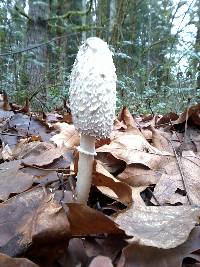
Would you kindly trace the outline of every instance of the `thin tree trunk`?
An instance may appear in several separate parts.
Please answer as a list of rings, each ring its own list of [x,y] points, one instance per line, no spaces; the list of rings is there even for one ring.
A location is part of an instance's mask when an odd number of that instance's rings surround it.
[[[47,19],[49,15],[49,5],[48,1],[41,1],[29,0],[29,15],[31,18],[28,23],[27,40],[28,46],[39,44],[46,41],[48,37],[48,24]],[[47,77],[46,73],[47,67],[47,46],[45,45],[33,50],[34,52],[34,56],[28,60],[27,67],[28,89],[29,92],[34,92],[38,90],[41,92],[43,100],[46,96],[47,84],[46,85]]]

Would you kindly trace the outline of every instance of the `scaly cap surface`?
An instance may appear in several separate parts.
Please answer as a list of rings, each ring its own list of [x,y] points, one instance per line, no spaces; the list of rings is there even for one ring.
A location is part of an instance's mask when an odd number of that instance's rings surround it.
[[[116,78],[115,68],[112,57],[112,53],[109,48],[106,42],[96,37],[90,37],[81,46],[78,52],[70,77],[70,106],[72,114],[74,126],[81,134],[90,135],[99,138],[109,137],[112,130],[114,118],[115,118],[116,98],[116,84],[117,76]]]

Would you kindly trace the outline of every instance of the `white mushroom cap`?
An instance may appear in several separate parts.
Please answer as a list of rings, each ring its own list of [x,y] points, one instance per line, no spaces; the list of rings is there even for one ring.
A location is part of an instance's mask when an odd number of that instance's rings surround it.
[[[106,42],[96,37],[90,37],[81,46],[78,52],[72,71],[70,79],[70,106],[75,127],[81,134],[93,136],[99,138],[108,137],[111,133],[115,116],[116,100],[116,84],[117,76],[116,78],[115,68],[112,57],[112,53],[109,48]]]

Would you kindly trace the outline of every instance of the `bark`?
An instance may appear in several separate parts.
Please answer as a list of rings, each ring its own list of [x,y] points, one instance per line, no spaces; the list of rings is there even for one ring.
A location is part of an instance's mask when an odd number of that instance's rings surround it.
[[[113,26],[111,37],[111,43],[115,45],[116,44],[120,41],[122,36],[121,35],[122,29],[126,14],[126,11],[129,3],[127,1],[121,0],[116,0],[116,17],[115,22]]]
[[[28,21],[27,40],[27,45],[30,46],[42,43],[48,39],[48,24],[47,20],[49,16],[49,5],[48,1],[41,1],[29,0],[29,11],[28,15],[32,19]],[[45,99],[46,95],[47,86],[46,82],[47,78],[47,46],[45,45],[33,50],[34,54],[33,58],[29,59],[27,65],[28,90],[31,93],[36,91],[40,91],[42,95],[42,99]]]
[[[116,14],[117,14],[116,7],[116,0],[111,0],[110,2],[110,6],[109,19],[110,17],[109,26],[109,32],[112,33],[113,28],[115,24]]]
[[[197,31],[195,45],[195,52],[198,53],[200,52],[200,8],[199,4],[200,6],[200,1],[197,1],[198,10],[197,12],[198,20],[197,27]],[[194,62],[194,66],[195,70],[197,73],[196,85],[196,89],[200,89],[200,62],[199,60],[195,60]]]
[[[86,4],[87,1],[86,0],[82,0],[82,8],[83,12],[86,12],[86,7],[87,9]],[[82,25],[86,25],[86,15],[85,15],[83,16],[82,17]],[[84,30],[82,33],[82,41],[85,41],[86,39],[86,33]]]

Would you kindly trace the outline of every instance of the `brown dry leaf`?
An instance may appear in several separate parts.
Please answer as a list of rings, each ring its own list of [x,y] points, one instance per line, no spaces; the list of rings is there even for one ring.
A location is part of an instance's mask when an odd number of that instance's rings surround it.
[[[191,118],[191,120],[192,120],[194,124],[199,125],[200,125],[200,119],[199,115],[200,111],[200,102],[199,104],[191,106],[188,110],[188,119]],[[179,117],[176,121],[173,121],[173,124],[179,124],[185,122],[186,118],[187,110],[185,110]]]
[[[113,265],[111,259],[108,257],[102,256],[98,256],[94,258],[90,264],[89,267],[113,267]]]
[[[184,150],[191,150],[196,154],[197,152],[200,156],[200,128],[198,129],[199,128],[188,127],[186,137],[184,140]]]
[[[62,239],[66,240],[70,235],[69,223],[65,212],[61,205],[54,199],[52,194],[48,194],[42,201],[34,215],[28,220],[26,224],[21,226],[20,232],[23,233],[23,238],[22,242],[25,241],[25,243],[33,242],[33,244],[36,242],[41,243],[39,242],[46,243],[52,243],[56,244],[57,240],[61,241]]]
[[[45,119],[47,123],[55,123],[61,121],[63,118],[63,116],[55,112],[53,113],[46,113],[45,115]]]
[[[91,237],[83,239],[83,245],[85,249],[85,251],[88,257],[95,257],[99,255],[105,256],[110,258],[113,262],[116,259],[120,252],[128,243],[121,237],[117,235],[110,235],[106,237],[101,239],[97,237],[98,238],[91,238]]]
[[[107,171],[108,171],[112,174],[118,173],[122,172],[125,168],[126,167],[126,163],[123,161],[115,158],[112,154],[108,153],[98,153],[96,157],[97,161],[98,159]]]
[[[27,136],[27,134],[41,137],[43,141],[49,141],[49,139],[51,136],[51,135],[48,131],[47,127],[40,122],[36,117],[25,115],[21,113],[20,113],[13,115],[9,122],[10,127],[16,129],[18,133],[22,135]]]
[[[157,119],[156,126],[161,126],[170,124],[170,122],[177,120],[179,116],[175,113],[171,112],[169,113],[164,115],[160,118],[158,120]]]
[[[19,193],[23,192],[31,187],[33,183],[33,176],[29,174],[22,173],[19,169],[20,165],[20,161],[13,161],[9,162],[6,162],[2,164],[0,164],[0,200],[6,200],[12,192],[13,193]]]
[[[128,205],[133,202],[132,201],[132,194],[131,187],[130,187],[126,184],[118,180],[112,175],[98,162],[96,162],[96,170],[94,174],[93,172],[93,182],[101,192],[110,197],[121,202],[126,205]],[[112,193],[114,192],[115,194]]]
[[[67,113],[65,114],[63,114],[63,122],[65,122],[69,124],[72,124],[73,123],[72,116],[71,114]]]
[[[38,187],[30,190],[11,198],[2,204],[0,204],[0,245],[1,249],[0,250],[11,256],[15,256],[14,253],[17,253],[17,246],[20,244],[16,245],[17,241],[17,236],[20,236],[18,231],[21,226],[25,224],[27,220],[34,212],[40,204],[41,200],[44,195],[43,189]],[[9,244],[13,240],[14,244],[12,249]]]
[[[168,204],[172,204],[180,202],[180,203],[185,204],[189,204],[187,199],[185,196],[184,198],[179,194],[176,193],[177,189],[184,190],[182,180],[180,174],[169,175],[167,174],[162,174],[161,178],[160,179],[156,185],[154,189],[154,195],[158,201],[160,205]],[[152,202],[155,203],[152,197]],[[176,199],[175,197],[176,195]]]
[[[20,229],[18,230],[22,237],[21,241],[21,245],[26,246],[27,244],[31,244],[28,249],[28,255],[31,255],[31,258],[37,259],[37,262],[43,266],[44,261],[46,266],[50,266],[54,260],[64,253],[67,244],[71,236],[70,227],[65,210],[63,208],[53,197],[53,194],[48,194],[43,198],[39,207],[34,211],[25,224],[21,225]],[[40,248],[38,251],[38,246]]]
[[[33,166],[37,166],[39,167],[46,166],[52,163],[56,160],[60,158],[60,157],[64,155],[66,149],[62,148],[56,148],[54,147],[47,150],[42,153],[41,153],[37,156],[34,155],[24,159],[22,162],[24,165]]]
[[[114,121],[114,126],[113,131],[121,130],[124,131],[128,128],[127,127],[123,121],[119,121],[116,117]]]
[[[195,205],[200,205],[200,193],[199,195],[200,189],[199,177],[200,169],[200,158],[191,151],[183,151],[182,157],[177,156],[178,161],[167,164],[164,168],[166,172],[166,177],[164,174],[161,179],[156,186],[154,192],[156,197],[160,198],[161,203],[174,203],[174,194],[176,194],[175,198],[178,202],[185,203],[187,200],[180,195],[180,201],[178,201],[177,195],[175,192],[177,188],[182,189],[180,190],[185,190],[183,184],[183,180],[186,188],[186,192],[191,203]]]
[[[146,168],[142,165],[136,164],[130,164],[132,165],[128,165],[124,171],[117,176],[118,179],[132,186],[148,186],[152,184],[156,184],[159,180],[161,176],[161,172],[152,170],[148,169],[150,168]]]
[[[2,158],[4,161],[9,160],[13,160],[14,156],[13,155],[12,150],[8,144],[4,145],[4,143],[2,144],[3,148],[1,154],[2,154]]]
[[[121,257],[116,267],[164,267],[162,266],[169,267],[182,267],[182,263],[183,259],[190,256],[190,254],[192,258],[192,253],[200,248],[200,227],[195,227],[191,232],[187,240],[183,244],[171,249],[161,249],[154,247],[141,245],[136,242],[134,242],[123,249]]]
[[[4,254],[0,253],[0,266],[3,267],[39,267],[39,266],[27,259],[23,258],[12,258]]]
[[[12,129],[7,131],[7,123],[4,127],[3,125],[1,130],[2,132],[5,126],[6,130],[3,135],[1,133],[0,138],[2,144],[7,145],[7,143],[12,151],[13,149],[18,142],[18,138],[17,133],[15,129]],[[1,129],[1,124],[0,127]]]
[[[146,186],[140,186],[138,187],[132,187],[132,191],[133,205],[136,206],[140,206],[138,207],[145,206],[147,205],[145,203],[141,196],[141,193],[148,187]]]
[[[145,115],[135,116],[135,120],[141,129],[144,129],[149,127],[150,126],[155,126],[155,122],[157,118],[158,120],[158,115],[154,116],[153,114],[149,114]]]
[[[101,234],[105,233],[110,234],[124,234],[124,231],[118,228],[117,224],[108,217],[106,216],[102,213],[89,207],[79,203],[68,203],[67,206],[68,207],[67,216],[70,223],[70,228],[72,236],[84,236],[96,234]]]
[[[170,140],[171,134],[164,132],[163,132],[160,130],[158,130],[153,127],[151,127],[152,135],[152,145],[161,151],[165,151],[173,154],[174,152],[169,140]]]
[[[34,178],[34,183],[38,183],[42,185],[48,184],[51,182],[60,180],[59,179],[57,173],[57,171],[61,171],[61,170],[65,172],[69,172],[69,168],[71,163],[73,159],[73,156],[71,152],[70,151],[66,153],[65,154],[65,155],[46,167],[38,168],[33,167],[31,166],[25,167],[22,169],[21,170],[22,172],[27,173],[33,176]]]
[[[1,103],[0,104],[0,122],[7,120],[5,119],[9,119],[14,115],[13,111],[8,111],[2,110]]]
[[[64,266],[68,267],[88,266],[89,258],[86,253],[86,249],[83,242],[84,242],[84,240],[79,238],[71,238],[69,242],[68,248],[66,249],[66,253],[58,260],[60,264],[59,266]]]
[[[50,148],[53,147],[52,144],[44,142],[37,141],[29,142],[29,140],[27,139],[22,139],[15,147],[13,150],[13,155],[15,159],[21,159],[27,157],[31,155],[35,155],[37,153],[41,153],[42,150],[45,150]]]
[[[118,117],[119,121],[123,121],[124,123],[127,127],[127,129],[131,129],[134,130],[135,134],[139,134],[140,135],[141,133],[137,126],[137,125],[133,117],[129,111],[127,107],[124,107],[121,111]]]
[[[78,132],[75,130],[74,125],[71,125],[67,123],[56,123],[54,126],[55,129],[59,131],[59,133],[53,136],[50,140],[55,143],[58,147],[63,147],[63,144],[66,148],[71,149],[79,145],[80,141],[80,138]]]
[[[116,158],[124,161],[128,164],[136,163],[138,164],[142,164],[150,168],[151,169],[156,169],[159,167],[161,160],[163,156],[171,155],[170,153],[166,152],[164,153],[160,151],[154,147],[149,144],[143,136],[139,135],[132,134],[131,132],[127,132],[122,134],[121,134],[113,140],[111,142],[109,145],[105,145],[101,147],[96,150],[98,152],[109,152]]]
[[[200,158],[195,155],[192,151],[183,151],[182,157],[181,160],[181,167],[183,171],[184,178],[186,189],[186,191],[192,204],[198,205],[199,207],[200,203],[200,181],[199,177],[200,171]]]
[[[152,139],[152,131],[151,131],[148,129],[141,129],[141,132],[143,136],[144,136],[147,141],[151,141]]]
[[[197,208],[189,206],[180,206],[138,207],[132,206],[132,208],[125,210],[127,211],[121,213],[116,217],[115,222],[125,231],[127,235],[131,235],[143,245],[166,249],[173,248],[181,244],[186,241],[190,232],[195,226],[195,225],[199,220],[200,212],[200,208]]]

